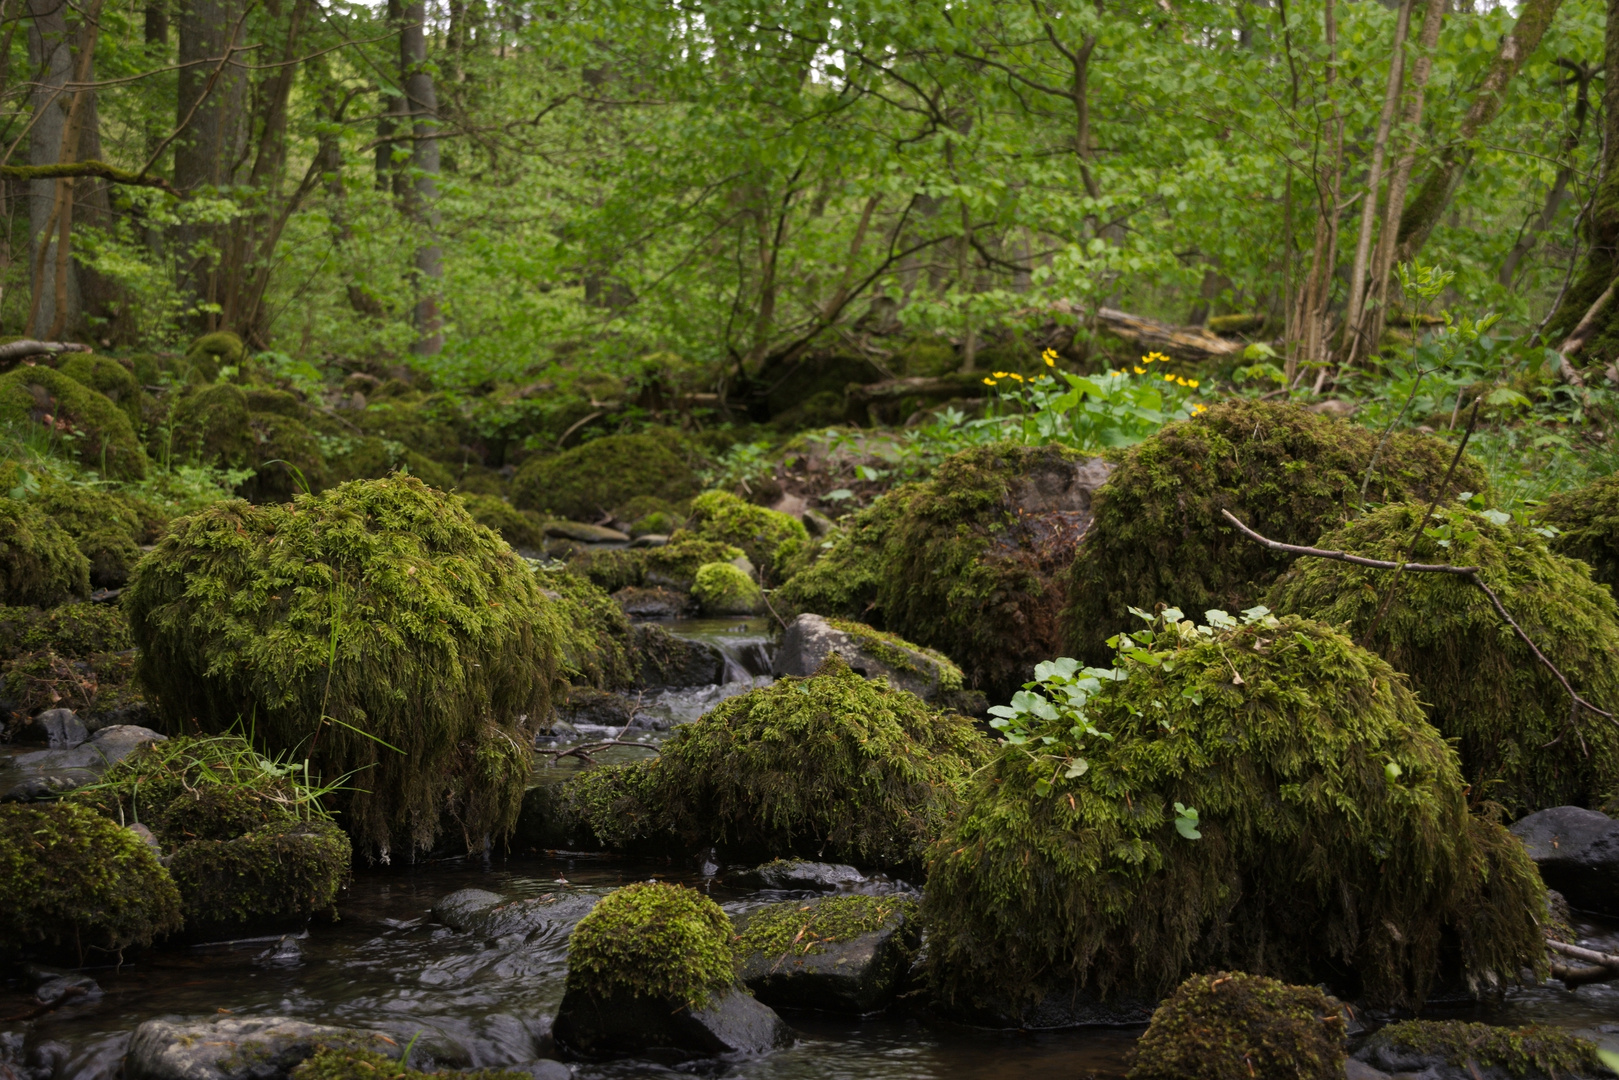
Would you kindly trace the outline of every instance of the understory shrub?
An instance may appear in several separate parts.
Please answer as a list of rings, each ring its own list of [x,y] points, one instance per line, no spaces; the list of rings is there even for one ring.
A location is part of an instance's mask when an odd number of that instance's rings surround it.
[[[555,612],[527,565],[496,534],[472,520],[459,500],[404,475],[381,480],[353,481],[319,495],[267,506],[228,501],[174,522],[158,548],[139,565],[124,600],[140,650],[139,672],[170,730],[218,733],[249,723],[269,753],[307,755],[326,784],[348,778],[332,799],[347,830],[360,844],[386,855],[392,846],[428,848],[448,814],[473,845],[515,822],[527,773],[530,733],[547,718],[560,634]]]
[[[1104,997],[1155,998],[1199,970],[1239,969],[1302,984],[1322,983],[1372,1004],[1420,1005],[1449,955],[1474,985],[1500,984],[1545,964],[1538,916],[1545,912],[1545,891],[1532,861],[1500,824],[1471,814],[1454,750],[1426,720],[1416,698],[1389,664],[1328,626],[1298,618],[1265,616],[1243,625],[1216,612],[1225,628],[1196,629],[1188,622],[1122,642],[1118,672],[1075,677],[1059,689],[1013,700],[1023,726],[1007,721],[1008,739],[991,765],[977,774],[953,826],[931,852],[925,901],[932,982],[944,999],[971,1006],[985,996],[1027,1002],[1079,988]]]
[[[1149,611],[1162,602],[1193,613],[1210,609],[1241,610],[1257,602],[1266,587],[1290,565],[1291,557],[1270,551],[1240,534],[1220,513],[1226,509],[1264,536],[1286,543],[1311,544],[1326,530],[1352,517],[1362,503],[1429,499],[1444,476],[1455,451],[1437,437],[1395,432],[1372,465],[1380,434],[1348,421],[1312,413],[1297,405],[1228,400],[1189,420],[1173,423],[1131,449],[1096,495],[1093,522],[1073,562],[1064,617],[1070,654],[1095,664],[1108,661],[1107,637],[1129,628],[1131,606]],[[1484,491],[1485,473],[1473,460],[1464,458],[1451,481],[1451,492]],[[1373,469],[1364,501],[1360,493],[1369,467]]]
[[[1619,785],[1619,725],[1586,713],[1571,725],[1569,697],[1563,687],[1497,613],[1485,594],[1465,579],[1448,573],[1403,573],[1396,588],[1392,572],[1321,559],[1303,558],[1269,590],[1265,602],[1272,608],[1340,626],[1407,676],[1440,733],[1456,741],[1464,775],[1479,796],[1501,803],[1515,815],[1558,804],[1600,805]],[[1619,611],[1610,590],[1592,581],[1583,565],[1549,551],[1541,535],[1496,511],[1478,512],[1454,506],[1441,509],[1411,551],[1411,561],[1481,567],[1483,579],[1527,633],[1588,701],[1610,711],[1619,711]],[[1388,561],[1400,561],[1428,506],[1396,503],[1323,535],[1315,545]]]

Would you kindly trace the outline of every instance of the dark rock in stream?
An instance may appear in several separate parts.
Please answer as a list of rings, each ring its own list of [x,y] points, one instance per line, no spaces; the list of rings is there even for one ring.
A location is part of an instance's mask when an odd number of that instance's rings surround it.
[[[167,737],[147,728],[130,725],[118,725],[100,729],[86,743],[70,749],[44,750],[20,754],[11,759],[8,768],[0,768],[0,801],[26,801],[50,797],[99,780],[111,766],[140,747],[156,741],[164,741]]]
[[[778,890],[817,890],[832,891],[841,887],[860,883],[866,880],[856,867],[840,864],[830,864],[791,859],[777,859],[732,877],[732,882],[739,885]]]
[[[518,934],[531,944],[543,940],[560,944],[601,898],[595,894],[572,891],[560,891],[540,896],[514,900],[482,889],[462,889],[441,898],[432,909],[433,918],[459,932],[470,932],[487,939],[497,939]]]
[[[829,937],[802,944],[796,935],[784,950],[778,945],[775,951],[751,950],[740,958],[740,977],[759,1000],[776,1008],[797,1008],[862,1015],[877,1013],[889,1007],[903,987],[908,972],[917,955],[922,931],[914,916],[914,905],[893,901],[893,910],[878,928],[846,938]],[[774,909],[790,909],[793,916],[809,925],[817,910],[825,903],[853,903],[853,899],[820,898],[803,902],[793,901],[761,910],[737,927],[743,944],[748,941],[748,927],[753,918],[768,917]]]
[[[51,749],[70,749],[87,742],[91,734],[85,724],[72,709],[56,708],[41,712],[27,721],[15,727],[13,731],[13,740],[18,743],[44,745]]]
[[[630,586],[612,594],[612,598],[628,617],[636,619],[675,619],[685,614],[690,604],[689,597],[685,594],[669,589],[657,587],[647,588]]]
[[[620,728],[628,726],[634,717],[632,704],[629,699],[611,692],[583,686],[568,688],[564,700],[557,705],[558,716],[570,726],[589,725]]]
[[[675,1062],[699,1058],[759,1055],[792,1044],[793,1032],[772,1009],[738,987],[717,996],[706,1008],[695,1010],[678,1003],[624,993],[603,999],[568,989],[552,1030],[556,1042],[571,1054],[584,1058],[645,1057],[658,1061]]]
[[[1510,827],[1536,863],[1547,886],[1562,893],[1572,908],[1612,915],[1619,914],[1619,823],[1605,814],[1572,806],[1549,808],[1524,817]]]
[[[125,1080],[283,1080],[292,1068],[313,1055],[319,1047],[373,1051],[397,1060],[402,1048],[395,1039],[380,1032],[317,1024],[287,1017],[224,1017],[206,1020],[151,1020],[141,1024],[132,1038],[125,1061]]]
[[[709,643],[676,637],[663,627],[653,624],[640,624],[634,627],[633,649],[640,662],[640,680],[643,685],[681,688],[707,686],[722,682],[725,670],[725,658],[717,647]]]
[[[46,979],[35,987],[35,997],[41,1004],[55,1006],[73,1000],[90,1001],[100,998],[104,992],[95,980],[82,974],[62,973]]]

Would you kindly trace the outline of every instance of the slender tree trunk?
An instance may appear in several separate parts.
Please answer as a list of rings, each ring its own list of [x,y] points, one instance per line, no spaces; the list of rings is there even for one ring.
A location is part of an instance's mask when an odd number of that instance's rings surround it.
[[[413,121],[411,164],[411,212],[422,235],[414,257],[416,295],[414,319],[418,337],[411,349],[416,355],[435,355],[443,350],[443,339],[440,303],[443,276],[442,255],[437,234],[440,223],[437,184],[440,168],[438,105],[432,76],[427,66],[424,0],[410,0],[404,7],[401,52],[406,98]]]
[[[392,191],[397,199],[403,200],[401,171],[394,157],[398,145],[396,138],[408,114],[409,107],[404,93],[390,93],[388,88],[384,88],[382,107],[377,122],[377,141],[375,149],[375,184],[378,191]],[[402,18],[400,0],[387,0],[387,25],[396,32],[402,32]],[[403,58],[405,45],[402,39],[400,49]]]
[[[1331,290],[1338,242],[1343,148],[1343,122],[1333,93],[1337,79],[1335,0],[1325,0],[1323,15],[1323,37],[1326,54],[1324,93],[1328,108],[1326,120],[1317,131],[1324,130],[1330,147],[1329,161],[1324,176],[1318,167],[1313,177],[1317,206],[1317,216],[1310,268],[1304,288],[1300,291],[1294,325],[1301,329],[1297,351],[1290,351],[1284,372],[1289,390],[1299,382],[1300,364],[1321,365],[1319,370],[1324,373],[1328,348]]]
[[[59,162],[71,99],[65,90],[73,71],[72,45],[65,18],[67,7],[65,0],[28,0],[30,22],[28,37],[30,62],[37,74],[30,98],[34,117],[29,140],[29,165],[47,165]],[[28,337],[45,338],[56,319],[56,287],[58,264],[68,265],[56,241],[60,232],[59,180],[33,180],[28,183],[31,284],[30,313],[25,332]],[[76,276],[69,270],[67,295],[69,318],[76,318],[79,301]]]
[[[186,193],[221,187],[230,182],[235,120],[232,103],[238,99],[243,69],[234,62],[218,68],[227,49],[239,43],[232,37],[239,13],[234,0],[180,0],[178,27],[180,67],[178,85],[176,123],[186,125],[173,144],[175,186]],[[197,330],[214,330],[219,325],[216,313],[208,309],[218,301],[218,257],[228,233],[219,225],[185,224],[175,228],[175,247],[180,263],[180,287],[199,306],[192,322]]]
[[[1402,213],[1398,235],[1398,260],[1409,261],[1422,247],[1452,199],[1470,161],[1476,139],[1499,113],[1505,101],[1505,90],[1528,56],[1535,51],[1555,15],[1561,0],[1525,0],[1512,31],[1503,38],[1485,76],[1454,137],[1440,153]]]
[[[154,68],[168,63],[168,42],[170,25],[169,0],[151,0],[144,9],[143,31],[147,63]],[[144,158],[150,159],[157,151],[167,133],[164,127],[155,117],[148,121]],[[163,248],[163,231],[158,225],[146,224],[145,235],[148,249],[154,257],[160,256]],[[154,170],[163,171],[163,162],[154,162]]]

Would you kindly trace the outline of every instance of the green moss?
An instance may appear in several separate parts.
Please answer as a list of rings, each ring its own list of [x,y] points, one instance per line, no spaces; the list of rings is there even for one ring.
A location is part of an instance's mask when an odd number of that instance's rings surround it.
[[[707,563],[698,568],[691,591],[692,596],[706,614],[723,616],[752,614],[760,609],[763,603],[762,593],[757,583],[742,570],[728,562]]]
[[[1570,700],[1558,681],[1500,619],[1484,592],[1452,574],[1405,573],[1392,605],[1378,617],[1392,582],[1389,572],[1307,557],[1271,588],[1264,602],[1273,608],[1340,625],[1407,676],[1438,730],[1457,742],[1464,774],[1480,795],[1504,804],[1514,815],[1557,804],[1596,805],[1619,785],[1619,728],[1589,714],[1570,731]],[[1412,550],[1415,561],[1476,566],[1509,612],[1586,698],[1607,709],[1619,709],[1619,611],[1609,590],[1591,581],[1583,565],[1548,551],[1544,540],[1529,528],[1458,510],[1447,549],[1425,535]],[[1323,535],[1318,545],[1386,560],[1398,560],[1428,507],[1396,503]]]
[[[44,610],[28,608],[0,608],[0,697],[27,716],[52,707],[70,708],[85,716],[110,712],[140,700],[134,684],[132,645],[127,622],[118,608],[103,604],[71,603]]]
[[[667,586],[682,591],[691,591],[700,568],[711,563],[731,562],[744,557],[741,549],[719,541],[703,539],[683,530],[672,535],[668,544],[655,548],[645,549],[641,559],[645,569],[642,581],[646,584]]]
[[[147,461],[128,415],[104,395],[61,372],[46,367],[22,365],[0,376],[0,425],[39,424],[67,440],[83,465],[110,479],[139,479],[146,475]]]
[[[172,730],[223,731],[248,717],[270,751],[310,753],[315,770],[330,782],[347,775],[352,789],[335,796],[346,828],[364,846],[430,846],[448,812],[474,844],[514,822],[528,768],[521,749],[547,714],[560,633],[553,605],[542,596],[532,570],[491,531],[474,523],[459,500],[406,477],[347,483],[322,494],[268,507],[228,501],[176,522],[158,548],[139,564],[124,600],[140,650],[139,672]]]
[[[1591,567],[1593,579],[1613,589],[1619,589],[1619,476],[1607,476],[1575,491],[1559,493],[1550,497],[1536,515],[1538,524],[1554,526],[1560,533],[1548,542],[1551,549],[1563,555],[1586,562]]]
[[[1266,977],[1234,972],[1195,976],[1182,983],[1155,1011],[1149,1027],[1136,1045],[1128,1080],[1251,1080],[1255,1077],[1286,1077],[1301,1080],[1342,1080],[1345,1067],[1345,1028],[1341,1003],[1312,987],[1292,986]]]
[[[1362,483],[1380,434],[1345,421],[1311,413],[1299,406],[1229,400],[1193,419],[1171,424],[1130,451],[1095,496],[1093,522],[1073,562],[1065,618],[1069,650],[1092,663],[1107,662],[1106,638],[1130,627],[1129,606],[1151,611],[1161,602],[1194,613],[1213,608],[1235,612],[1251,606],[1292,561],[1245,538],[1220,515],[1226,508],[1266,537],[1305,545],[1358,510]],[[1381,453],[1366,497],[1375,503],[1431,497],[1453,457],[1453,448],[1434,437],[1397,433]],[[1481,467],[1466,458],[1453,477],[1452,491],[1484,491],[1486,481]]]
[[[624,765],[599,766],[584,770],[575,777],[558,786],[551,804],[558,832],[588,845],[592,843],[611,849],[636,849],[648,841],[661,841],[667,838],[669,822],[664,818],[652,760]]]
[[[839,532],[819,560],[790,579],[771,599],[784,618],[805,611],[863,621],[944,653],[961,666],[971,685],[1006,697],[1029,678],[1035,663],[1061,653],[1060,613],[1064,603],[1063,579],[1079,535],[1064,512],[1022,512],[1021,501],[1039,506],[1037,477],[1068,475],[1082,456],[1063,448],[1001,444],[968,451],[946,460],[930,480],[903,486],[883,496]]]
[[[629,524],[628,532],[633,536],[649,534],[669,535],[686,524],[689,504],[683,500],[673,501],[655,496],[635,496],[615,509],[615,516],[621,521]]]
[[[1449,1065],[1467,1069],[1469,1063],[1480,1069],[1502,1068],[1515,1077],[1540,1076],[1598,1076],[1608,1071],[1597,1055],[1595,1044],[1566,1031],[1537,1025],[1511,1029],[1479,1023],[1415,1020],[1392,1023],[1373,1036],[1373,1045],[1407,1048],[1421,1054],[1442,1055]]]
[[[218,378],[221,368],[227,366],[241,367],[246,358],[246,349],[240,337],[232,332],[222,331],[202,335],[193,340],[187,348],[186,359],[192,368],[205,377],[204,381],[211,382]]]
[[[831,627],[853,637],[862,649],[891,669],[930,678],[937,672],[940,692],[958,691],[963,688],[964,678],[960,668],[941,653],[909,642],[896,635],[877,630],[863,623],[833,617],[826,620]],[[925,667],[917,663],[917,653],[930,660],[934,666]]]
[[[609,593],[628,587],[640,586],[645,578],[648,549],[612,549],[582,550],[568,559],[569,571],[586,578],[593,584]]]
[[[0,604],[49,606],[70,598],[88,595],[90,564],[71,536],[33,503],[0,497]]]
[[[374,403],[356,415],[355,421],[363,433],[401,444],[408,449],[434,461],[459,466],[470,457],[459,431],[459,416],[449,399],[440,395],[424,395],[412,392],[405,395]]]
[[[398,441],[367,435],[358,436],[346,432],[341,434],[320,436],[319,440],[326,459],[329,478],[334,484],[355,479],[380,479],[401,471],[417,477],[430,486],[446,491],[457,486],[455,474],[447,467]]]
[[[478,523],[496,531],[514,548],[536,551],[543,550],[545,539],[542,520],[531,511],[520,511],[498,496],[483,494],[461,494],[467,510]]]
[[[144,946],[181,926],[180,900],[174,884],[152,850],[133,833],[87,809],[65,804],[39,806],[0,803],[0,905],[6,912],[0,948],[12,953],[40,945],[77,953],[82,962],[92,952],[117,953],[130,946]]]
[[[68,656],[87,656],[94,653],[122,651],[133,647],[127,620],[118,606],[84,602],[64,604],[47,609],[16,607],[0,608],[0,655],[47,648]]]
[[[722,542],[740,548],[760,572],[766,584],[784,580],[788,569],[809,544],[808,534],[802,523],[788,515],[749,503],[729,492],[710,491],[693,500],[687,528],[699,538]]]
[[[430,1078],[453,1077],[457,1080],[533,1080],[529,1072],[490,1068],[426,1073],[411,1069],[402,1061],[391,1059],[379,1053],[361,1050],[322,1048],[307,1060],[293,1068],[289,1074],[292,1080],[426,1080]]]
[[[122,410],[129,419],[133,430],[138,432],[143,424],[141,387],[132,369],[112,358],[88,353],[72,353],[58,365],[58,370],[65,375],[102,394]]]
[[[631,625],[623,611],[607,593],[587,579],[567,570],[538,570],[539,587],[553,603],[561,628],[560,646],[562,675],[571,683],[605,690],[627,688],[636,682],[637,667],[631,652]]]
[[[47,480],[29,499],[69,534],[88,561],[90,582],[97,587],[116,588],[125,584],[133,565],[141,556],[140,545],[154,538],[153,523],[163,518],[156,509],[141,500],[101,487]]]
[[[812,678],[788,678],[722,702],[699,720],[678,727],[654,763],[590,771],[576,781],[583,789],[564,798],[601,841],[621,847],[637,835],[626,822],[647,822],[646,838],[671,833],[685,844],[732,844],[750,853],[846,859],[865,864],[914,865],[944,826],[970,773],[984,761],[993,746],[962,717],[934,711],[913,695],[855,675],[840,658],[832,656]]]
[[[253,470],[255,474],[240,485],[237,493],[253,501],[283,501],[302,489],[320,490],[328,480],[320,443],[302,420],[286,414],[289,395],[263,397],[259,403],[269,407],[256,409],[251,392],[231,383],[218,383],[191,391],[177,403],[172,414],[171,450],[179,457],[218,467]]]
[[[350,841],[334,823],[316,820],[270,824],[228,840],[195,839],[178,847],[170,857],[169,870],[183,898],[188,929],[254,929],[300,923],[315,913],[331,909],[349,873]]]
[[[697,479],[675,432],[648,433],[604,436],[550,457],[531,459],[522,466],[512,484],[512,499],[517,506],[571,519],[593,521],[641,495],[674,501],[689,497],[697,491]]]
[[[791,955],[795,957],[826,952],[827,943],[846,942],[862,935],[880,930],[898,915],[913,920],[917,909],[916,901],[904,897],[852,895],[826,897],[809,904],[793,901],[768,906],[750,914],[735,944],[738,957],[757,952],[769,957]]]
[[[693,889],[658,881],[630,885],[605,896],[574,930],[569,940],[567,989],[602,1000],[621,993],[682,1003],[695,1009],[705,1006],[713,996],[735,985],[731,921],[718,905]]]
[[[929,928],[931,979],[944,998],[972,1001],[982,994],[1023,1001],[1082,985],[1101,995],[1155,996],[1199,969],[1238,968],[1306,985],[1323,981],[1371,1004],[1418,1005],[1439,973],[1443,946],[1473,984],[1499,984],[1546,963],[1537,917],[1546,911],[1544,888],[1527,856],[1499,824],[1468,815],[1467,793],[1453,749],[1427,722],[1418,701],[1391,665],[1327,626],[1290,616],[1272,626],[1248,625],[1210,637],[1194,634],[1160,665],[1125,660],[1126,681],[1104,683],[1086,707],[1089,721],[1113,738],[1085,740],[1086,772],[1070,778],[1067,719],[1037,724],[1027,746],[1005,745],[992,765],[976,776],[962,812],[930,858],[924,911]],[[1201,840],[1178,835],[1176,801],[1199,812]],[[1058,740],[1051,751],[1038,750],[1046,736]]]

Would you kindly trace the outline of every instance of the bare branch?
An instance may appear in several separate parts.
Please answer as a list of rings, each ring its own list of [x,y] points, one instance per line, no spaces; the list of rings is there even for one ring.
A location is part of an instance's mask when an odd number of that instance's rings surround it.
[[[72,352],[92,352],[91,347],[83,344],[59,342],[45,342],[29,339],[23,339],[0,345],[0,363],[5,363],[36,355],[53,355]]]

